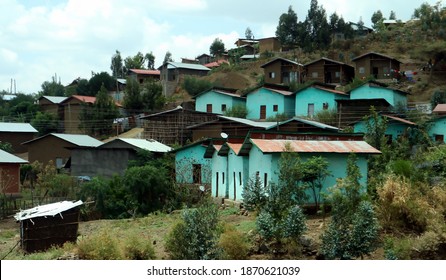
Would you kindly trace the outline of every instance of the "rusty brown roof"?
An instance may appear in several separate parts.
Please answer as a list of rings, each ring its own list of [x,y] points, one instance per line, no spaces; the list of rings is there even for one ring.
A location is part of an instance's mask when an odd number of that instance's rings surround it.
[[[308,141],[300,140],[277,140],[251,139],[251,142],[256,146],[264,153],[275,153],[284,152],[287,145],[292,149],[290,150],[294,152],[307,153],[356,153],[373,154],[377,154],[382,153],[364,141],[316,141],[312,140]]]
[[[244,143],[227,143],[228,146],[233,150],[235,154],[238,154],[243,144]]]
[[[446,111],[446,104],[437,104],[433,111],[435,113],[445,113]]]
[[[415,127],[416,123],[415,123],[405,119],[400,118],[395,116],[389,115],[383,115],[385,114],[381,115],[384,116],[392,120],[393,120],[403,123],[410,125],[414,125]]]

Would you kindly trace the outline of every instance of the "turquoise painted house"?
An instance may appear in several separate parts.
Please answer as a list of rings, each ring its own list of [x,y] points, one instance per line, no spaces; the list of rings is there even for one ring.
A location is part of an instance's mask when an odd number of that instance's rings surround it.
[[[337,106],[336,100],[349,100],[349,94],[335,89],[335,87],[324,84],[318,83],[313,83],[304,88],[301,89],[295,92],[295,116],[306,116],[312,118],[316,114],[324,110],[329,110],[333,109],[336,110]]]
[[[277,116],[279,114],[285,114],[286,116],[293,117],[295,114],[295,99],[293,95],[293,92],[289,91],[288,87],[275,86],[271,85],[266,85],[245,94],[246,98],[246,105],[248,112],[246,119],[257,120],[263,120]]]
[[[176,182],[182,184],[193,184],[206,186],[210,186],[211,180],[211,160],[204,157],[206,150],[210,143],[210,140],[202,140],[186,146],[180,148],[171,152],[175,153],[175,166]]]
[[[440,116],[432,119],[431,122],[428,133],[431,139],[436,142],[439,143],[445,143],[446,125],[446,116]]]
[[[417,126],[417,124],[407,120],[395,116],[383,114],[379,116],[387,118],[387,128],[385,133],[392,141],[397,140],[399,136],[407,135],[409,128],[413,128]],[[366,122],[363,120],[357,122],[353,124],[353,128],[355,133],[366,133],[367,131]]]
[[[397,107],[407,108],[407,96],[409,93],[396,89],[390,87],[386,84],[374,81],[368,81],[360,86],[353,89],[349,92],[350,96],[350,100],[379,99],[383,99],[394,108]]]
[[[354,152],[357,156],[357,161],[356,163],[360,170],[362,176],[361,181],[361,185],[367,187],[367,173],[368,169],[367,160],[368,156],[374,154],[379,154],[380,152],[368,144],[364,141],[347,141],[303,140],[264,139],[251,139],[244,144],[241,150],[249,155],[249,176],[253,178],[257,175],[263,184],[278,183],[279,179],[279,160],[287,145],[291,146],[291,151],[299,153],[300,158],[304,161],[314,156],[321,156],[328,161],[328,169],[331,174],[324,182],[323,188],[321,192],[326,192],[328,188],[336,185],[336,179],[346,177],[347,160],[349,155]],[[312,195],[308,192],[308,202],[310,205],[313,201]]]
[[[215,88],[210,90],[203,92],[192,98],[195,99],[195,110],[197,111],[218,114],[223,114],[229,109],[235,106],[246,106],[246,98],[239,95],[235,93],[235,90],[225,89],[219,89]]]

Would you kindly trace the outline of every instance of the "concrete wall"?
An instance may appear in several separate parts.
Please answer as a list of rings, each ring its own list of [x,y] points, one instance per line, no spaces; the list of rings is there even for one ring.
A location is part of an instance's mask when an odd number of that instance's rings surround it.
[[[206,147],[205,147],[199,144],[186,148],[177,152],[175,156],[176,180],[177,183],[192,184],[193,182],[193,164],[200,164],[202,172],[201,177],[202,184],[210,185],[211,181],[211,160],[204,158]]]
[[[441,117],[443,118],[439,118],[433,121],[431,126],[429,129],[428,133],[432,140],[435,141],[435,136],[438,135],[443,135],[443,138],[446,139],[446,117]]]
[[[212,104],[212,113],[219,114],[223,114],[226,112],[222,110],[222,105],[226,105],[226,109],[229,109],[236,105],[245,106],[246,102],[244,99],[233,97],[223,94],[211,90],[211,91],[204,93],[196,98],[195,110],[202,112],[207,112],[207,104]]]
[[[244,187],[248,181],[249,177],[248,175],[249,171],[248,157],[241,156],[237,156],[231,148],[228,157],[228,170],[230,174],[229,179],[229,198],[233,200],[241,200]]]
[[[59,158],[64,165],[71,156],[71,151],[66,148],[75,147],[75,145],[54,136],[50,135],[43,138],[34,141],[26,145],[28,149],[28,160],[31,164],[32,162],[37,161],[45,165],[51,160],[55,166]]]
[[[131,160],[136,159],[136,152],[128,149],[74,149],[71,153],[71,176],[88,176],[92,177],[97,176],[111,177],[114,175],[123,175],[128,165],[128,161]]]
[[[390,121],[387,126],[386,132],[385,133],[386,135],[390,135],[392,136],[392,140],[396,140],[399,136],[404,134],[408,128],[410,126],[409,125],[401,123],[394,123]],[[366,133],[367,131],[366,124],[363,120],[359,122],[355,123],[353,127],[354,131],[354,133]]]
[[[228,168],[228,156],[219,156],[215,150],[211,162],[212,178],[211,182],[212,196],[219,197],[228,197],[229,189],[229,185],[228,183],[230,178]]]
[[[288,116],[294,116],[295,105],[294,96],[285,96],[265,88],[261,88],[248,94],[246,104],[248,112],[247,119],[258,120],[260,119],[260,107],[265,104],[266,108],[266,119],[276,116],[278,114],[282,114],[284,113]],[[277,112],[273,112],[274,105],[278,106]]]
[[[335,99],[349,99],[349,97],[322,90],[314,87],[310,87],[298,92],[295,96],[296,99],[295,104],[295,112],[296,116],[308,116],[308,104],[314,104],[314,114],[324,110],[324,103],[328,103],[328,108],[329,110],[333,109],[336,110],[337,103],[336,103]]]
[[[407,96],[403,94],[398,93],[391,89],[384,88],[378,87],[371,87],[370,85],[366,84],[351,91],[350,96],[350,100],[361,99],[384,99],[390,104],[394,107],[398,105],[407,106]]]

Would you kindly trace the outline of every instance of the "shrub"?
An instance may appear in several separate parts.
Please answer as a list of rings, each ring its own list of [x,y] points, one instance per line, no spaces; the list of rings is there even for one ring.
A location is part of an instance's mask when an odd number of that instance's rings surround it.
[[[231,117],[246,118],[248,111],[245,105],[236,105],[232,107],[227,109],[224,114],[226,116]]]
[[[122,259],[121,251],[119,249],[117,239],[111,236],[110,233],[105,230],[101,232],[81,239],[78,243],[78,254],[80,259],[95,260],[117,260]]]
[[[186,76],[184,79],[183,86],[182,84],[183,89],[187,91],[188,92],[190,96],[195,96],[200,93],[210,89],[212,88],[212,83],[206,80],[200,79],[190,76]]]
[[[248,241],[245,235],[239,231],[232,227],[225,230],[220,237],[219,243],[219,247],[223,249],[223,258],[231,260],[243,260],[247,259],[249,250],[249,246]]]
[[[200,207],[193,209],[187,209],[182,212],[182,220],[174,226],[172,230],[169,234],[166,241],[166,248],[172,258],[182,260],[190,260],[219,259],[221,256],[221,251],[218,247],[218,241],[220,234],[218,227],[218,208],[209,201],[205,201]]]
[[[258,176],[253,177],[255,178],[250,178],[247,183],[243,187],[242,193],[244,205],[245,208],[249,210],[258,210],[265,204],[266,200],[266,192],[260,179]]]
[[[155,259],[155,252],[153,247],[150,241],[146,238],[142,238],[134,234],[128,237],[125,242],[123,253],[125,258],[131,260],[151,260]]]

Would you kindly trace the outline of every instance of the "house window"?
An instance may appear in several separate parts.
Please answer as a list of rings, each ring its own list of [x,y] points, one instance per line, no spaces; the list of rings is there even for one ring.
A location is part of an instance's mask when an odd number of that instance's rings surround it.
[[[201,184],[201,164],[193,164],[193,183],[196,184]]]
[[[273,105],[273,112],[278,112],[278,105]]]
[[[365,72],[365,68],[363,67],[359,67],[359,72],[360,74],[364,74]]]
[[[335,76],[336,78],[340,78],[340,72],[335,72]]]
[[[221,111],[224,112],[226,111],[226,104],[222,104],[221,107]]]
[[[435,141],[439,143],[443,143],[444,141],[444,135],[435,135]]]
[[[63,159],[58,157],[57,159],[56,157],[56,168],[60,169],[61,168],[63,167]]]
[[[312,78],[318,78],[318,72],[312,72]]]
[[[309,117],[313,117],[314,113],[314,103],[310,103],[309,105],[308,103],[308,109],[307,116]]]
[[[323,105],[323,110],[327,110],[329,106],[328,102],[324,102]]]
[[[206,107],[206,112],[208,113],[212,113],[212,104],[207,104]]]
[[[275,77],[275,72],[269,72],[269,78],[270,78],[274,79]]]
[[[266,105],[261,105],[260,108],[260,119],[266,119]]]
[[[226,173],[222,172],[222,184],[225,184],[225,174]]]

